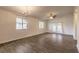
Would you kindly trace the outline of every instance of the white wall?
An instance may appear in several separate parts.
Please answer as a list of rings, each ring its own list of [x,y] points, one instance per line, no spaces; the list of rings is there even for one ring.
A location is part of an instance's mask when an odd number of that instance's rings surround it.
[[[79,7],[75,7],[75,12],[73,13],[75,13],[74,17],[76,14],[76,18],[73,20],[75,21],[74,24],[77,25],[73,28],[77,31],[75,33],[74,31],[77,42],[77,48],[79,53]]]
[[[67,14],[69,15],[66,15],[60,18],[54,19],[53,20],[48,22],[49,23],[54,22],[58,22],[59,24],[59,22],[63,23],[63,34],[73,35],[73,15],[71,14]]]
[[[16,19],[17,15],[11,12],[1,9],[0,10],[0,44],[6,42],[18,39],[30,36],[35,35],[46,32],[46,25],[44,29],[39,29],[38,25],[38,21],[40,20],[37,19],[32,17],[30,18],[25,19],[28,21],[28,29],[26,30],[16,30]]]
[[[78,16],[78,12],[76,8],[74,8],[73,17],[73,37],[76,41],[77,39],[77,26]]]

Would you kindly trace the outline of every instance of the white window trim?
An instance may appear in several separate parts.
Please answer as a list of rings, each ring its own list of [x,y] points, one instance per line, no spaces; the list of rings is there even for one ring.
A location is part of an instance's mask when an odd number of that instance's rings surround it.
[[[39,21],[39,29],[44,29],[45,28],[45,24],[44,21]]]
[[[26,29],[28,28],[28,25],[27,20],[24,20],[27,18],[21,16],[17,16],[16,21],[16,28],[17,30]],[[18,28],[17,25],[17,23],[20,23],[18,22],[17,21],[17,18],[21,18],[22,22],[21,24],[22,28]],[[25,26],[23,24],[26,24],[26,28],[22,27]],[[26,22],[26,23],[23,22],[23,20],[27,21]]]

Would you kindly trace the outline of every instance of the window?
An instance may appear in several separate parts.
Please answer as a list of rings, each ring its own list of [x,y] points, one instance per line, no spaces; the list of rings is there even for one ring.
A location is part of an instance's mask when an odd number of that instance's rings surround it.
[[[63,31],[62,23],[57,23],[57,31],[58,33],[62,33]]]
[[[21,17],[17,17],[16,20],[16,29],[27,29],[27,22],[25,18]]]
[[[43,21],[39,21],[39,28],[43,29],[44,27],[44,22]]]
[[[63,24],[62,23],[58,23],[53,22],[49,23],[49,30],[56,33],[63,33]]]

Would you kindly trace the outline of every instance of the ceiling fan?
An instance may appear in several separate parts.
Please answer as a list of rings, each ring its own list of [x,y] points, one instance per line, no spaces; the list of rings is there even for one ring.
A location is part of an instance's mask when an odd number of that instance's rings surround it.
[[[57,16],[57,12],[51,12],[47,13],[44,17],[41,18],[44,20],[52,20],[56,18]]]
[[[49,15],[49,19],[53,19],[56,18],[56,14],[54,13],[50,13]]]

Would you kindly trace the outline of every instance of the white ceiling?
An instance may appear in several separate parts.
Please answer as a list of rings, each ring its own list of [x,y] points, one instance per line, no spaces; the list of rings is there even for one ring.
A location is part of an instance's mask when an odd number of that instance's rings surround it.
[[[0,7],[1,8],[14,12],[23,14],[25,11],[27,15],[28,14],[29,16],[32,16],[43,19],[47,19],[48,16],[50,12],[52,12],[56,13],[57,17],[62,17],[64,15],[72,14],[73,12],[73,7],[71,6],[4,6]],[[26,12],[28,11],[28,13]]]

